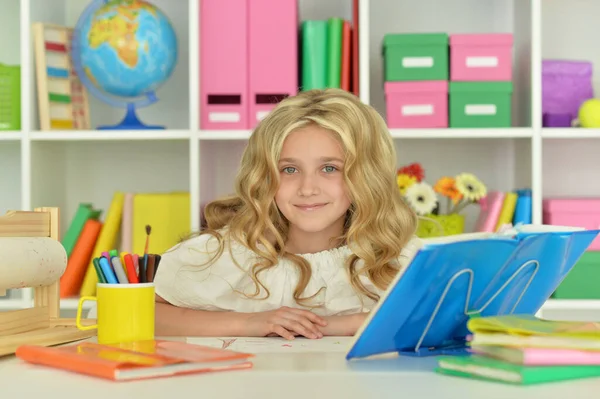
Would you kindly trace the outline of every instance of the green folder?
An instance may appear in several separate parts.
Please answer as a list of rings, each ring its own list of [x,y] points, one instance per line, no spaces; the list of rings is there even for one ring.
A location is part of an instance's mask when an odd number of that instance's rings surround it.
[[[328,22],[324,20],[307,20],[302,23],[302,30],[301,34],[302,40],[302,58],[301,85],[303,91],[314,89],[322,89],[326,88],[328,83],[327,74],[328,69],[327,66],[328,57],[327,53],[328,49]]]
[[[341,88],[341,73],[343,29],[343,19],[339,18],[330,18],[328,21],[328,51],[327,86],[331,88]]]
[[[92,219],[97,220],[100,216],[103,210],[94,209],[92,204],[88,203],[80,203],[74,217],[61,242],[67,254],[67,258],[69,258],[75,246],[87,220]]]
[[[600,365],[573,365],[541,366],[527,366],[510,363],[479,355],[471,355],[469,356],[441,356],[438,360],[439,367],[434,370],[438,373],[452,376],[499,382],[508,384],[521,385],[529,385],[593,377],[600,377]]]

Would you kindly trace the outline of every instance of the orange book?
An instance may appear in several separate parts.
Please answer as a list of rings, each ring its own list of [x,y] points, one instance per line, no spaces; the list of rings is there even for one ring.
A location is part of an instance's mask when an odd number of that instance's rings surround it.
[[[252,368],[253,364],[248,360],[255,355],[175,341],[156,340],[109,345],[105,345],[89,342],[81,342],[76,344],[54,347],[49,347],[33,345],[24,345],[17,348],[15,355],[26,362],[115,381],[130,381],[196,373],[244,369]]]
[[[102,222],[94,219],[88,219],[84,225],[82,232],[76,243],[68,260],[66,269],[60,279],[60,297],[65,298],[78,295],[90,261],[91,260],[94,248],[102,227]]]
[[[351,43],[352,39],[351,32],[351,26],[349,21],[344,21],[342,31],[341,71],[340,83],[343,90],[350,91],[351,87]]]

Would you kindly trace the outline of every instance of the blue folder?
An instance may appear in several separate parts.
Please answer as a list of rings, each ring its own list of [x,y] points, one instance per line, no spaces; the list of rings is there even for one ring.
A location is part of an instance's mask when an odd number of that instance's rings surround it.
[[[600,230],[578,230],[580,231],[514,232],[509,235],[496,234],[482,238],[471,238],[466,234],[462,241],[426,243],[417,253],[405,271],[397,276],[359,331],[347,354],[346,359],[361,358],[379,354],[396,352],[401,355],[420,356],[466,353],[468,331],[466,322],[472,317],[517,314],[534,315],[548,299],[598,234]]]

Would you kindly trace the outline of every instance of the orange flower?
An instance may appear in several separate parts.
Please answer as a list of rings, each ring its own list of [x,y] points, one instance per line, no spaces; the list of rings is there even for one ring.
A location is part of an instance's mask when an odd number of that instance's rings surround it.
[[[455,183],[455,179],[451,177],[441,177],[436,183],[433,190],[442,195],[451,199],[454,204],[455,204],[462,199],[462,195],[457,189]]]

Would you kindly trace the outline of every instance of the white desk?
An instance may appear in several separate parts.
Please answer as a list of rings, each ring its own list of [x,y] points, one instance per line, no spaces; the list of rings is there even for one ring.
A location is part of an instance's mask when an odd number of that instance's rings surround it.
[[[48,399],[138,399],[163,398],[172,399],[227,399],[234,398],[263,399],[269,398],[298,399],[322,398],[337,399],[393,398],[398,399],[432,398],[482,399],[486,396],[491,399],[525,398],[530,399],[547,399],[554,398],[575,399],[600,397],[600,378],[523,387],[518,387],[438,375],[432,371],[436,364],[435,358],[419,358],[399,357],[353,361],[344,360],[345,339],[340,339],[341,346],[338,351],[318,352],[295,350],[288,352],[266,348],[256,349],[253,369],[140,381],[118,383],[59,370],[26,364],[13,356],[0,359],[0,390],[2,398],[18,399],[32,397]]]

